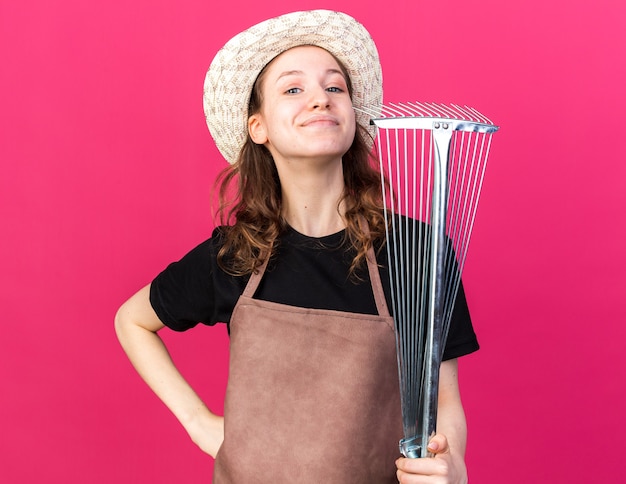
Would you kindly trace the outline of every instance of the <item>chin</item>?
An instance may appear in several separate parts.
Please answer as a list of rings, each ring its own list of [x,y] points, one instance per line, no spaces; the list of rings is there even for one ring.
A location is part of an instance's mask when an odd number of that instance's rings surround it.
[[[320,156],[337,157],[342,158],[349,149],[352,143],[348,144],[344,143],[311,143],[310,148],[310,152],[314,155],[316,154]]]

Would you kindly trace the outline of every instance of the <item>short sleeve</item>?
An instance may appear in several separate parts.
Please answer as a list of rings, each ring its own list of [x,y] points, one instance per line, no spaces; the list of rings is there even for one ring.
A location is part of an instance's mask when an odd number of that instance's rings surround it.
[[[457,358],[479,350],[479,345],[472,323],[463,287],[461,283],[457,295],[444,351],[443,360],[447,360]]]
[[[166,326],[176,331],[184,331],[200,324],[213,325],[219,322],[228,323],[235,304],[244,287],[243,282],[225,273],[217,264],[217,253],[221,240],[219,228],[213,232],[212,237],[196,247],[179,260],[168,265],[152,282],[150,290],[150,302],[157,315]]]

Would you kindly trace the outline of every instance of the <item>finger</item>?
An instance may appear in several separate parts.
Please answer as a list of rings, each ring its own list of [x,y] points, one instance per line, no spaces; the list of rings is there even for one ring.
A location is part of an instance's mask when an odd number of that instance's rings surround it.
[[[398,475],[405,473],[410,475],[431,476],[437,476],[446,475],[447,471],[447,465],[446,461],[442,459],[424,458],[399,458],[396,462],[396,466],[398,470]]]
[[[428,445],[428,449],[431,453],[436,454],[441,454],[449,452],[449,444],[446,437],[440,434],[435,434],[431,439]]]

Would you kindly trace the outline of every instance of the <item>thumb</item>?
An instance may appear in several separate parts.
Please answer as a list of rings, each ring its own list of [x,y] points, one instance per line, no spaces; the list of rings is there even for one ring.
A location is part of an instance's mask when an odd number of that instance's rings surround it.
[[[448,453],[450,449],[449,450],[449,446],[446,436],[439,434],[435,434],[431,439],[428,445],[428,449],[431,453],[436,454]]]

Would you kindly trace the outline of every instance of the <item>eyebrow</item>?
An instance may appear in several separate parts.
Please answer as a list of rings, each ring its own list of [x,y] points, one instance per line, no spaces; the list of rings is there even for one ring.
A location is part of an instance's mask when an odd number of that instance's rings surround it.
[[[300,70],[292,70],[288,71],[285,71],[280,74],[277,78],[277,80],[280,80],[281,78],[293,75],[300,75],[304,74],[304,72]],[[344,75],[342,71],[338,69],[328,69],[326,72],[327,75],[334,74],[338,74],[340,75],[345,79]]]

